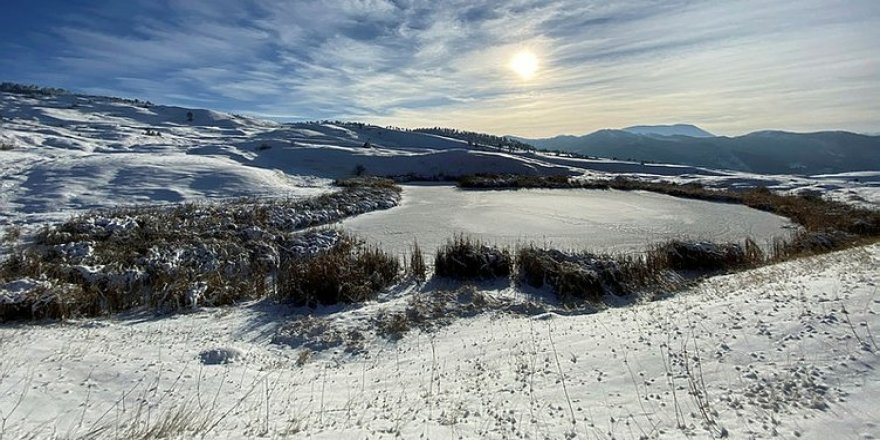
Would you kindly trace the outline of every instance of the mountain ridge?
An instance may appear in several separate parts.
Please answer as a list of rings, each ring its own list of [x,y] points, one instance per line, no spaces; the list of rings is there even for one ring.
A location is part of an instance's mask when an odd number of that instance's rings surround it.
[[[818,174],[876,170],[880,169],[880,136],[872,136],[843,131],[823,131],[807,133],[799,133],[780,130],[762,130],[739,136],[726,136],[698,137],[679,135],[638,134],[622,129],[601,129],[582,136],[563,135],[549,138],[513,138],[540,148],[593,156],[627,159],[639,161],[659,162],[769,174]]]

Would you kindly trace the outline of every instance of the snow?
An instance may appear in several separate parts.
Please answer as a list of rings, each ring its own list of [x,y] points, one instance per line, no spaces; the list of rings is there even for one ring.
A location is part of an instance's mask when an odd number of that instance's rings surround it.
[[[708,137],[716,136],[696,126],[689,124],[673,124],[671,125],[648,125],[632,126],[620,129],[624,131],[635,134],[648,135],[673,136]]]
[[[264,302],[159,318],[126,315],[100,320],[0,326],[0,345],[3,351],[0,402],[7,438],[76,436],[102,427],[107,438],[136,424],[142,431],[182,414],[191,416],[172,438],[300,437],[415,438],[657,438],[728,436],[732,438],[869,438],[880,434],[876,394],[880,389],[880,358],[876,341],[880,308],[880,246],[874,245],[708,280],[689,290],[658,301],[588,313],[571,313],[507,285],[484,286],[478,291],[489,299],[484,312],[450,318],[427,331],[415,329],[395,341],[376,335],[376,320],[425,295],[414,285],[362,306],[315,309],[284,309]],[[520,309],[497,306],[504,302],[524,304]]]

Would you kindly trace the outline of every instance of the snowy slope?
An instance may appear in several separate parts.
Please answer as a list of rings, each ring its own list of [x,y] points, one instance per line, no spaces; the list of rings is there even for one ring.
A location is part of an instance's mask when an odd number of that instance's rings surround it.
[[[530,174],[570,172],[565,167],[495,152],[469,149],[464,141],[368,126],[344,127],[323,123],[282,124],[204,110],[162,106],[109,98],[71,95],[33,97],[0,93],[0,142],[13,148],[9,151],[0,151],[0,203],[0,223],[57,220],[71,211],[112,205],[151,202],[177,202],[205,198],[251,195],[306,195],[327,190],[330,179],[350,175],[358,164],[372,174],[428,176],[469,174],[479,172],[510,172]]]
[[[425,331],[413,330],[396,342],[374,334],[383,313],[405,308],[416,288],[386,295],[378,301],[345,308],[284,310],[265,302],[167,317],[122,316],[104,320],[0,327],[0,404],[7,438],[68,438],[98,432],[98,438],[127,438],[154,429],[174,438],[398,438],[771,438],[873,438],[880,434],[877,394],[880,390],[880,355],[875,334],[880,325],[880,246],[876,245],[717,278],[665,300],[583,314],[562,314],[551,305],[528,305],[529,295],[505,285],[484,286],[485,312]]]
[[[28,96],[0,92],[0,143],[13,149],[0,148],[0,225],[15,223],[33,224],[63,219],[73,211],[134,203],[160,203],[255,195],[309,195],[328,191],[331,179],[350,175],[360,165],[370,174],[435,178],[477,173],[563,174],[611,177],[621,174],[644,179],[680,179],[718,186],[767,185],[779,190],[820,189],[840,198],[867,203],[880,201],[876,182],[867,174],[816,177],[769,176],[712,170],[704,168],[598,159],[579,159],[551,154],[498,152],[484,147],[470,147],[464,141],[402,130],[358,124],[303,123],[284,124],[205,110],[154,105],[136,101],[90,96]]]

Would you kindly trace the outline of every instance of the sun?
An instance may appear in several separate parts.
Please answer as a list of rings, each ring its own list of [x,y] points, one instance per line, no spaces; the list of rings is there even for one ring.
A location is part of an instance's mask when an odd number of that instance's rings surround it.
[[[523,79],[529,79],[533,77],[537,71],[539,66],[538,58],[536,57],[534,53],[528,50],[522,50],[514,55],[509,64],[509,67]]]

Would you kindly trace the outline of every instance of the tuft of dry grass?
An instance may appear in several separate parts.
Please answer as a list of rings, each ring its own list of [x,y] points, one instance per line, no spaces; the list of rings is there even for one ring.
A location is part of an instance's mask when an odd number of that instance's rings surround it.
[[[606,294],[623,295],[627,291],[623,283],[623,271],[620,263],[610,257],[586,253],[570,254],[555,250],[546,250],[532,247],[518,249],[516,261],[516,269],[521,280],[534,287],[550,286],[563,303],[574,303],[582,301],[599,302]]]
[[[474,316],[487,310],[515,312],[515,306],[508,301],[500,300],[484,294],[472,286],[463,286],[454,290],[439,290],[427,293],[418,293],[410,296],[405,309],[401,311],[380,313],[373,321],[377,334],[391,340],[401,339],[408,331],[415,329],[427,331],[449,324],[456,318]],[[533,311],[526,306],[522,305],[523,311]]]
[[[717,243],[701,241],[695,242],[690,242],[679,240],[672,240],[659,246],[654,250],[660,253],[665,260],[665,265],[674,270],[683,271],[706,271],[704,272],[728,270],[750,266],[754,267],[747,257],[746,246],[735,243]],[[751,248],[752,258],[757,258],[760,263],[763,259],[763,255],[758,247]]]
[[[410,277],[419,282],[425,281],[427,276],[427,267],[425,262],[423,253],[417,241],[415,241],[411,250],[411,253],[407,270]]]
[[[483,244],[480,240],[462,235],[457,235],[452,239],[448,240],[446,244],[437,250],[434,262],[435,272],[438,276],[456,279],[489,279],[509,276],[512,268],[512,259],[509,252],[505,249],[500,249]]]
[[[368,247],[352,237],[344,236],[333,247],[312,257],[292,257],[283,262],[278,274],[278,283],[277,294],[279,298],[300,305],[312,306],[359,302],[374,299],[379,291],[391,285],[397,278],[400,267],[397,259],[376,248]]]

